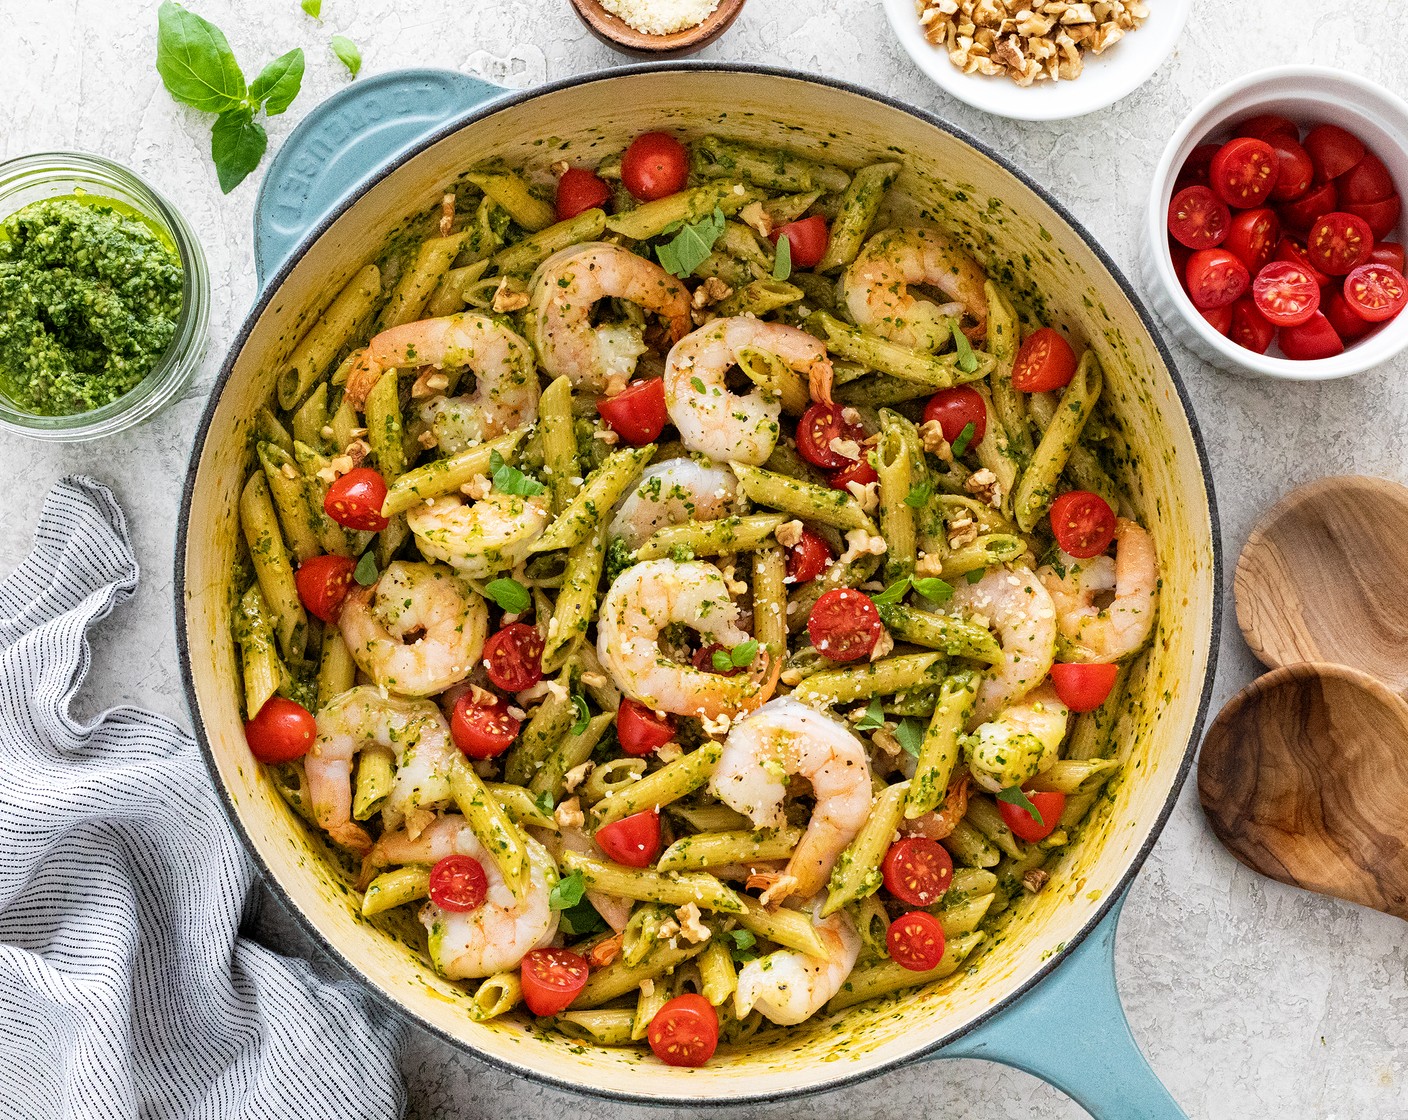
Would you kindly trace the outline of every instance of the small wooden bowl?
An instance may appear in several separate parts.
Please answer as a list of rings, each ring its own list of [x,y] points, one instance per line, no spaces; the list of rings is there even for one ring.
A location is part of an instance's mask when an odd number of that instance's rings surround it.
[[[699,51],[722,35],[739,15],[745,0],[720,0],[716,9],[698,25],[674,33],[659,35],[640,32],[606,10],[598,0],[570,0],[575,11],[594,36],[614,49],[635,57],[653,59],[680,57]]]

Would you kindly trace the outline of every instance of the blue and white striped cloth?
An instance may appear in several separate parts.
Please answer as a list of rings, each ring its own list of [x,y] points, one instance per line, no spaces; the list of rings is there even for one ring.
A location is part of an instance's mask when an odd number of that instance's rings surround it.
[[[132,1118],[266,1119],[399,1117],[406,1103],[397,1065],[402,1029],[394,1015],[347,981],[328,983],[305,960],[285,958],[239,935],[239,922],[256,873],[225,818],[191,736],[165,718],[130,707],[114,708],[86,727],[67,710],[91,663],[86,631],[133,594],[139,574],[122,511],[106,486],[76,475],[60,482],[46,499],[32,554],[0,587],[0,1118]]]

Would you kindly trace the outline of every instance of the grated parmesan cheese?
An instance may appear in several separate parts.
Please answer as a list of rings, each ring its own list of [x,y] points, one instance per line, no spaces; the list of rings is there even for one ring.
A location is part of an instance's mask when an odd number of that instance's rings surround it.
[[[602,5],[607,11],[621,19],[637,31],[647,34],[669,34],[697,26],[717,8],[719,0],[602,0]]]

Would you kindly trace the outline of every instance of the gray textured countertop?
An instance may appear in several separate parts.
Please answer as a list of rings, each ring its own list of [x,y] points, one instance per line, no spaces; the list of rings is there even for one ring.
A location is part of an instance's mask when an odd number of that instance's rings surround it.
[[[1197,1117],[1408,1117],[1408,953],[1401,921],[1270,883],[1236,865],[1206,830],[1190,784],[1131,894],[1117,945],[1120,986],[1133,1030],[1175,1097]],[[113,484],[128,512],[144,573],[137,598],[99,632],[83,701],[91,708],[132,701],[186,720],[177,671],[171,596],[174,523],[189,447],[208,387],[254,291],[249,218],[258,176],[222,197],[208,158],[208,121],[173,105],[154,73],[155,0],[0,0],[0,158],[57,148],[87,148],[133,166],[182,207],[210,254],[214,299],[211,352],[186,397],[151,425],[100,444],[52,447],[0,435],[0,491],[6,495],[0,571],[8,571],[25,553],[43,494],[63,473],[88,472]],[[1254,68],[1275,63],[1333,63],[1408,95],[1408,18],[1402,0],[1199,0],[1178,50],[1144,88],[1101,116],[1037,126],[987,118],[939,94],[898,50],[875,0],[751,0],[736,26],[702,57],[754,61],[842,77],[923,105],[987,140],[1048,186],[1134,275],[1138,223],[1152,171],[1167,135],[1208,90]],[[300,13],[297,1],[191,0],[191,6],[224,28],[248,73],[295,44],[309,51],[303,96],[270,129],[274,146],[310,107],[347,80],[324,44],[332,31],[348,34],[363,48],[366,74],[414,64],[462,69],[510,86],[525,86],[621,62],[582,29],[564,0],[325,0],[322,29]],[[1368,473],[1408,481],[1408,360],[1336,384],[1292,386],[1229,378],[1176,349],[1213,461],[1229,569],[1258,514],[1297,483],[1331,473]],[[1080,1117],[1081,1109],[1027,1075],[972,1061],[902,1071],[799,1106],[819,1120],[932,1115],[980,1120]],[[647,1117],[662,1114],[569,1097],[484,1066],[417,1033],[403,1061],[415,1118]],[[1214,709],[1255,674],[1256,666],[1232,624],[1223,637]],[[753,1117],[792,1117],[799,1105],[746,1110]]]

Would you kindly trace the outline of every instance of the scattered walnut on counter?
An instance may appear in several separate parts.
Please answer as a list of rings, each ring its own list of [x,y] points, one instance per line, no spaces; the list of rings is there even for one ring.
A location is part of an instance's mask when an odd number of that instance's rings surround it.
[[[1023,87],[1044,80],[1071,80],[1081,75],[1084,51],[1099,54],[1148,18],[1147,0],[1096,0],[1090,3],[1073,3],[1066,0],[916,0],[917,13],[929,42],[946,49],[951,61],[966,73],[1009,77]]]

